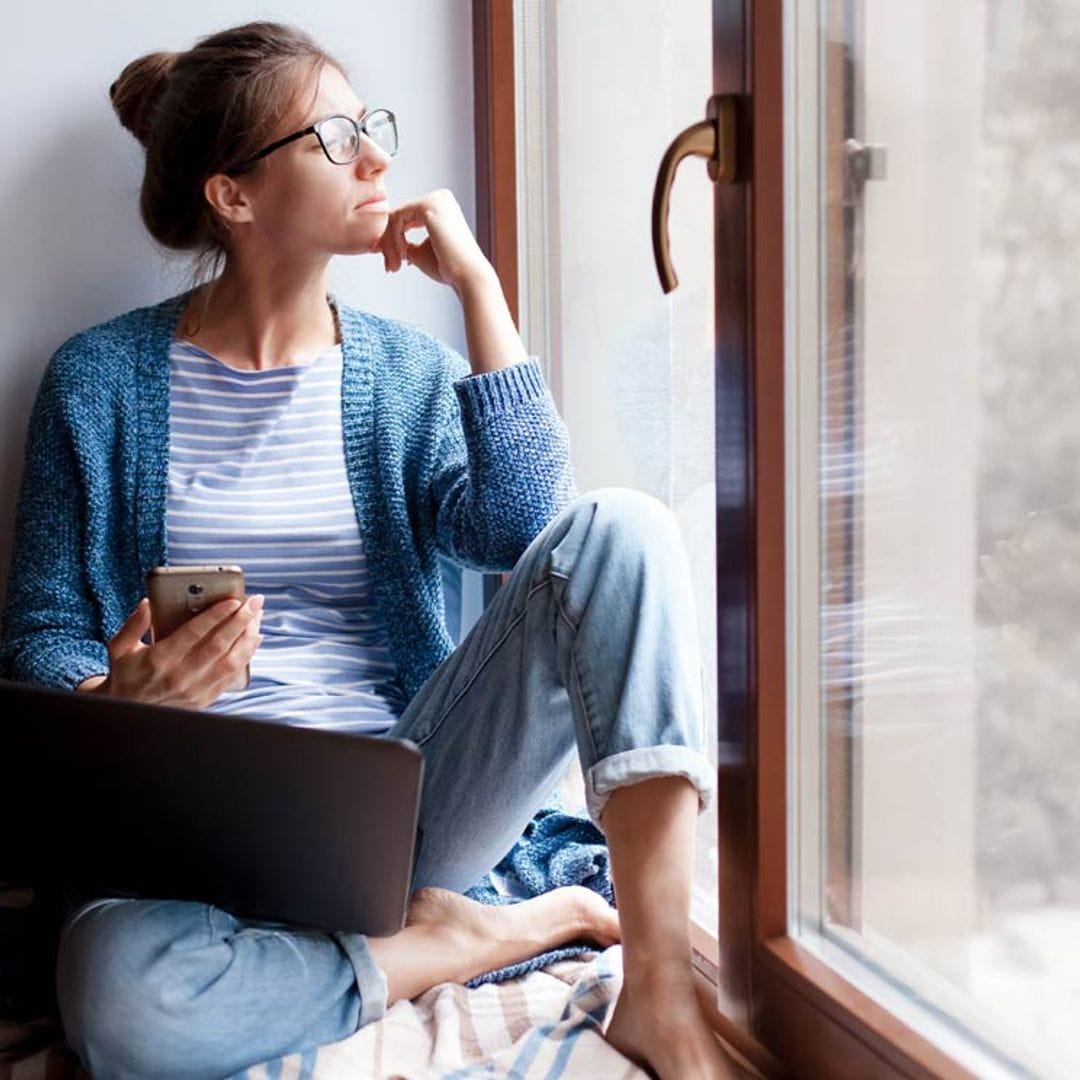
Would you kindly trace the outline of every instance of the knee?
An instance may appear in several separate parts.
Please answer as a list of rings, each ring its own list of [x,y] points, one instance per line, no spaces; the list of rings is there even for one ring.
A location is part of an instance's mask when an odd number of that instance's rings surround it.
[[[200,905],[171,901],[111,900],[80,910],[63,929],[57,963],[57,994],[66,1038],[94,1077],[167,1075],[174,1064],[170,1050],[178,1021],[169,999],[184,996],[176,978],[163,978],[166,957],[185,938],[199,937]]]
[[[591,514],[590,532],[595,530],[597,537],[614,544],[623,552],[637,550],[644,556],[679,554],[682,550],[682,541],[676,517],[665,504],[653,495],[628,487],[610,486],[592,490],[579,497],[572,505],[576,512]]]

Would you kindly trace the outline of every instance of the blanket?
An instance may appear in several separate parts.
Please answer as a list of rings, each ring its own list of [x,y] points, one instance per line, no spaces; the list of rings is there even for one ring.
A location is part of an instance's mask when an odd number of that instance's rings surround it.
[[[233,1080],[358,1080],[362,1078],[424,1080],[476,1077],[513,1077],[517,1080],[578,1076],[622,1080],[643,1080],[648,1075],[611,1047],[602,1036],[622,983],[621,944],[555,963],[541,971],[468,990],[456,983],[441,983],[410,1001],[397,1001],[380,1020],[365,1026],[344,1040],[258,1064],[237,1075]],[[62,1040],[62,1032],[53,1021],[39,1021],[17,1028],[0,1024],[0,1080],[90,1080]]]
[[[367,1025],[342,1041],[254,1066],[239,1075],[244,1080],[356,1080],[360,1077],[429,1080],[477,1077],[512,1077],[516,1080],[567,1077],[602,1077],[606,1080],[645,1080],[647,1074],[609,1045],[602,1035],[622,983],[621,945],[613,945],[602,952],[558,962],[522,977],[469,990],[455,983],[441,983],[410,1001],[397,1001],[380,1020]]]

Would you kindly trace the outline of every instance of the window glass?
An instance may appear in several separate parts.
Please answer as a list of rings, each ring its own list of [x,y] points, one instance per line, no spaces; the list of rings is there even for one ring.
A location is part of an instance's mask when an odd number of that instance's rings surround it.
[[[792,850],[793,906],[800,935],[951,1048],[982,1055],[980,1073],[1025,1071],[1042,1076],[1080,1075],[1080,685],[1080,312],[1075,300],[1080,201],[1080,8],[1069,0],[962,0],[958,3],[809,0],[790,5],[788,250],[792,271],[789,311],[792,735],[798,796]]]
[[[633,487],[658,497],[674,512],[682,530],[696,589],[698,634],[704,661],[707,745],[716,760],[715,513],[713,395],[713,190],[704,159],[690,159],[680,169],[673,188],[669,226],[672,257],[681,283],[671,295],[662,293],[654,263],[650,230],[652,194],[659,164],[669,142],[680,130],[704,118],[711,84],[711,0],[666,0],[629,7],[626,3],[522,0],[515,3],[521,328],[529,351],[546,359],[548,380],[569,430],[578,486],[583,491],[611,485]],[[715,814],[699,816],[694,912],[701,924],[715,933],[717,867]],[[577,767],[566,788],[583,805]]]

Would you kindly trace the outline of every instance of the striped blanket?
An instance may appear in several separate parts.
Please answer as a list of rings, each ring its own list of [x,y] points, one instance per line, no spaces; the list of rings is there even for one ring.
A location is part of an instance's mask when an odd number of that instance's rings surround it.
[[[454,982],[437,985],[411,1001],[397,1001],[379,1021],[369,1024],[344,1040],[309,1051],[255,1065],[239,1075],[242,1080],[356,1080],[400,1078],[431,1080],[435,1078],[510,1077],[520,1080],[586,1077],[590,1080],[643,1080],[648,1075],[611,1047],[601,1035],[622,983],[621,944],[557,962],[515,978],[468,989]],[[20,1026],[0,1023],[0,1080],[87,1080],[55,1024],[44,1020]]]
[[[622,983],[622,945],[614,945],[602,952],[561,960],[517,978],[468,989],[454,982],[437,985],[411,1001],[397,1001],[379,1021],[369,1024],[345,1040],[255,1066],[242,1074],[243,1080],[356,1080],[361,1077],[424,1080],[479,1077],[511,1077],[520,1080],[586,1077],[590,1080],[643,1080],[648,1075],[610,1046],[601,1035]]]

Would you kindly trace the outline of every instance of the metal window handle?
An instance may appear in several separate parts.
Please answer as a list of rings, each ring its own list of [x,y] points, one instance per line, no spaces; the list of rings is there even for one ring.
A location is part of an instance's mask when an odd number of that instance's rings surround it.
[[[736,99],[734,95],[716,95],[709,99],[707,106],[707,119],[697,123],[679,133],[668,147],[660,164],[654,189],[652,208],[652,239],[655,260],[663,291],[668,294],[677,286],[678,280],[671,262],[668,229],[670,194],[676,170],[683,159],[690,155],[707,157],[708,176],[715,182],[734,182],[736,174]]]

